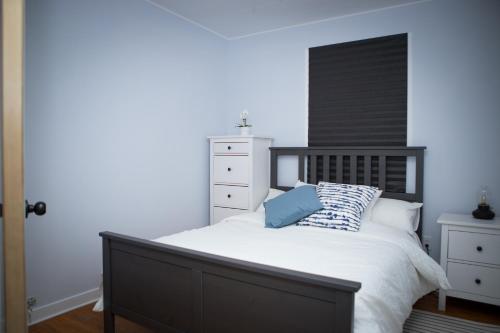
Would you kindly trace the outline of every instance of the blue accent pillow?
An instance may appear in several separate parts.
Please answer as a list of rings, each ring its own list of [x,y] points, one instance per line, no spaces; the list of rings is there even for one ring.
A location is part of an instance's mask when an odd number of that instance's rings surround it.
[[[265,211],[265,226],[272,228],[280,228],[295,223],[301,219],[323,208],[323,205],[320,201],[316,193],[316,187],[308,185],[293,189],[279,196],[264,203]]]

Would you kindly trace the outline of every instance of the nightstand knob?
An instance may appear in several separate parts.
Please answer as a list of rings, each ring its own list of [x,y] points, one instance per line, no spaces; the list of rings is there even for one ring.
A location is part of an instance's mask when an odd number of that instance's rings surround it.
[[[477,278],[476,277],[475,282],[478,286],[479,285],[481,284],[481,280]]]
[[[476,249],[478,252],[482,252],[483,249],[482,246],[477,246]]]
[[[229,194],[228,193],[227,198],[231,198],[231,194]]]
[[[227,146],[227,149],[230,150],[231,150],[232,147],[231,146]]]
[[[231,170],[230,166],[229,168],[228,166],[227,171],[230,172]]]

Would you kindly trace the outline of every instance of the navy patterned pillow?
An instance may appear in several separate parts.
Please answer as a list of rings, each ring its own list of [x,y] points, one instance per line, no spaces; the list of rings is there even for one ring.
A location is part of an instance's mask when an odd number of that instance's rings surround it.
[[[324,208],[300,220],[296,225],[307,226],[314,226],[351,231],[358,231],[360,227],[361,219],[362,214],[373,198],[378,188],[362,185],[356,185],[320,182],[317,187],[317,193],[321,203],[323,204]]]

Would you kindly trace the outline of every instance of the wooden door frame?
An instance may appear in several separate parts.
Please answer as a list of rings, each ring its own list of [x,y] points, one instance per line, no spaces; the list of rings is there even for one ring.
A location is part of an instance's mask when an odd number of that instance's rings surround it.
[[[2,114],[3,176],[3,222],[5,310],[6,333],[27,333],[27,326],[24,229],[25,217],[24,186],[23,131],[24,59],[24,13],[25,5],[24,0],[2,0]]]

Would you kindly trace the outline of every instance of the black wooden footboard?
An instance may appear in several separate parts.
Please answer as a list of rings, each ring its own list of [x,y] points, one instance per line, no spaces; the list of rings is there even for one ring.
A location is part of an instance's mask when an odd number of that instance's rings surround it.
[[[114,316],[118,315],[161,332],[226,333],[334,332],[345,333],[353,331],[354,295],[362,285],[356,282],[302,273],[208,254],[108,232],[99,234],[103,239],[104,309],[106,333],[114,332]]]

